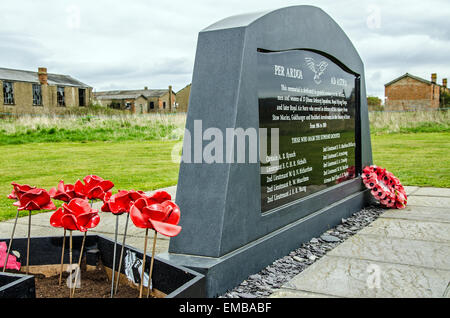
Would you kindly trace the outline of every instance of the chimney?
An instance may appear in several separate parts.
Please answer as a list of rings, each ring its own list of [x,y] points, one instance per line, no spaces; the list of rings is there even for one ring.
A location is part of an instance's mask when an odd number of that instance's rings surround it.
[[[38,70],[38,75],[39,81],[41,84],[42,85],[47,85],[48,83],[48,77],[47,68],[41,67],[39,67]]]
[[[431,82],[436,84],[437,82],[437,74],[436,73],[432,73],[431,76]]]
[[[172,98],[173,100],[172,95],[173,97],[172,91],[172,87],[173,86],[169,85],[169,105],[171,111],[172,109],[173,104],[172,102]]]
[[[442,85],[446,88],[447,88],[447,78],[444,78],[442,81]]]

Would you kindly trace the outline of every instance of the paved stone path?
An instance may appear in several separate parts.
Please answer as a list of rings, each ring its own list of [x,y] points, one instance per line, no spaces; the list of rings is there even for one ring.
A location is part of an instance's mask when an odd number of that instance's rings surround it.
[[[450,297],[450,189],[408,187],[407,191],[409,195],[408,206],[405,210],[389,210],[377,220],[337,247],[282,287],[270,297],[277,298],[316,297],[417,297]]]
[[[32,224],[31,237],[56,236],[63,236],[63,230],[51,227],[49,222],[52,212],[48,213],[43,213],[32,216]],[[116,216],[109,213],[100,212],[101,221],[96,228],[88,232],[88,234],[99,234],[114,239],[115,233]],[[130,219],[129,222],[126,244],[139,249],[143,250],[145,231],[134,226]],[[28,217],[19,218],[16,229],[15,238],[23,237],[27,237],[28,229]],[[13,227],[14,219],[0,223],[0,238],[9,238]],[[156,251],[157,254],[168,251],[169,243],[169,238],[159,235],[157,240]],[[123,234],[126,221],[126,214],[119,216],[119,229],[118,242],[122,244]],[[163,189],[172,195],[172,199],[175,200],[176,190],[176,186]],[[93,207],[100,210],[102,203],[95,203]],[[149,240],[153,240],[153,231],[150,231]],[[149,242],[148,248],[152,248]]]

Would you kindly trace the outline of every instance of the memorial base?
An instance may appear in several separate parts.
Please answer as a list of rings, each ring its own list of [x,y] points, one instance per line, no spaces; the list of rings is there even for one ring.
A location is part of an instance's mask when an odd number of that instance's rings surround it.
[[[295,249],[299,248],[301,244],[321,235],[329,229],[339,224],[343,218],[346,218],[359,211],[370,202],[370,192],[366,190],[350,196],[284,227],[219,258],[206,257],[168,253],[158,255],[161,259],[165,259],[175,264],[190,268],[206,276],[206,296],[210,298],[219,296],[234,288],[251,275],[257,273],[276,260],[285,256]]]

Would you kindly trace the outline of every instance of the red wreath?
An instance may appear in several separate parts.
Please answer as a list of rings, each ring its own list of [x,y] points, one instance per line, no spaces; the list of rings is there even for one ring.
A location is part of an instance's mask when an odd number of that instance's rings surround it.
[[[405,190],[397,177],[396,177],[390,172],[383,168],[372,165],[372,166],[364,168],[362,178],[366,187],[371,190],[372,195],[383,205],[390,208],[404,209],[407,204],[407,196]]]

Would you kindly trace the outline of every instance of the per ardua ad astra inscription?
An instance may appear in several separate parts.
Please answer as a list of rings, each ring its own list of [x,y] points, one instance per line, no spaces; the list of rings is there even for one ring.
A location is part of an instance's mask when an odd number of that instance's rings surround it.
[[[357,76],[344,70],[341,66],[321,54],[306,50],[293,50],[277,52],[258,50],[257,58],[259,113],[260,127],[272,131],[278,129],[279,138],[278,153],[261,158],[261,212],[268,212],[289,203],[356,177],[355,165],[356,133],[356,119],[357,105],[356,100]],[[269,137],[265,149],[274,149]]]

